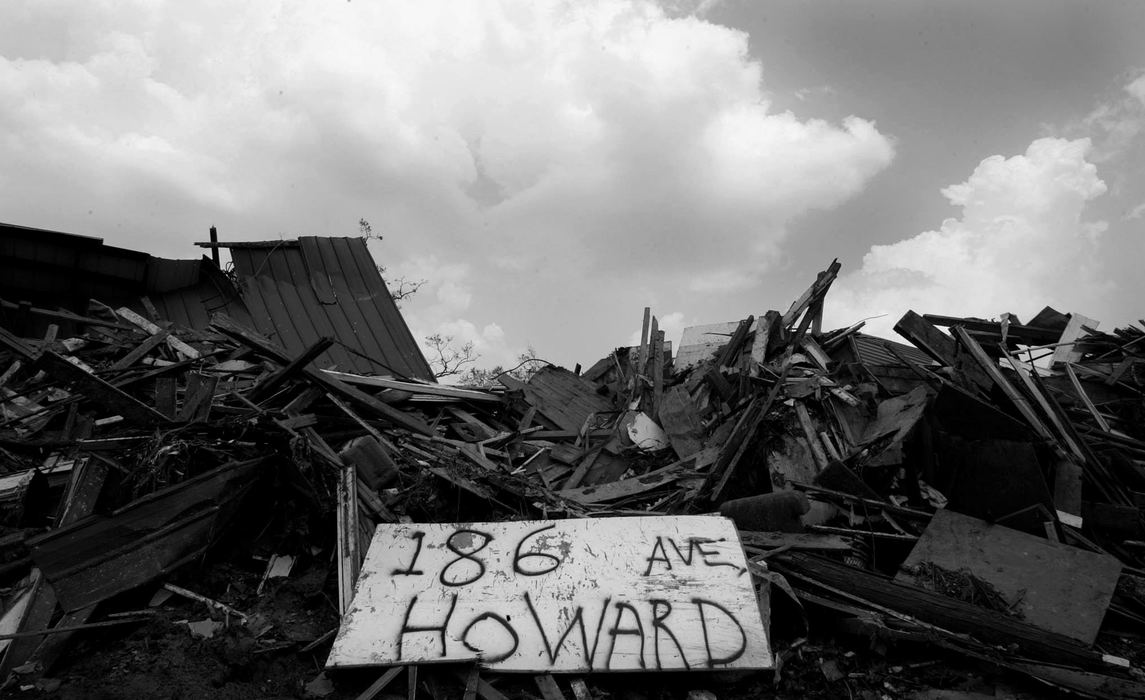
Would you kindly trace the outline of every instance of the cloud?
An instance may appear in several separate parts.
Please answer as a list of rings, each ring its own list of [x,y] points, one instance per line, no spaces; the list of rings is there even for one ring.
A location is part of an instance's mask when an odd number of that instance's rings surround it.
[[[1097,163],[1101,163],[1124,156],[1131,145],[1145,129],[1145,72],[1123,86],[1119,92],[1097,106],[1077,125],[1072,128],[1095,135],[1095,149],[1090,159]]]
[[[1102,277],[1095,260],[1107,223],[1087,219],[1086,206],[1107,191],[1095,165],[1087,160],[1092,145],[1088,139],[1042,138],[1032,142],[1024,154],[1007,157],[996,155],[983,160],[966,181],[942,190],[950,203],[961,208],[961,217],[944,220],[941,227],[890,245],[873,246],[864,257],[859,271],[843,276],[832,291],[827,306],[830,322],[841,327],[873,314],[888,314],[869,325],[872,329],[886,334],[906,310],[957,316],[993,317],[1010,310],[1026,320],[1048,303],[1064,311],[1081,311],[1106,305],[1114,290],[1112,282]]]
[[[403,278],[411,283],[424,282],[412,296],[402,301],[402,312],[415,337],[421,342],[430,335],[440,335],[453,349],[459,350],[469,343],[480,358],[479,366],[511,366],[517,362],[516,358],[525,348],[510,348],[503,328],[497,322],[473,320],[486,314],[470,308],[473,296],[471,267],[465,264],[447,263],[434,255],[414,257],[388,267],[386,271],[387,282],[392,288]],[[432,363],[435,358],[433,349],[426,348],[425,352]],[[382,257],[376,250],[375,257]]]
[[[709,295],[758,283],[773,264],[790,222],[811,210],[834,207],[861,191],[894,158],[894,144],[872,122],[853,115],[836,124],[775,111],[745,33],[703,19],[714,2],[675,2],[668,9],[647,0],[374,3],[220,2],[51,3],[15,0],[0,30],[0,148],[0,210],[8,221],[106,237],[107,242],[171,256],[197,254],[190,244],[215,223],[224,241],[308,234],[347,235],[363,215],[385,236],[385,265],[435,255],[440,265],[424,276],[437,284],[422,296],[437,313],[409,304],[427,329],[469,318],[478,337],[494,321],[520,346],[527,341],[514,326],[579,314],[586,300],[564,290],[593,287],[600,299],[616,295],[621,285],[673,286]],[[513,284],[470,273],[464,286],[450,286],[453,264],[495,271]],[[480,318],[472,310],[493,308],[499,319]]]

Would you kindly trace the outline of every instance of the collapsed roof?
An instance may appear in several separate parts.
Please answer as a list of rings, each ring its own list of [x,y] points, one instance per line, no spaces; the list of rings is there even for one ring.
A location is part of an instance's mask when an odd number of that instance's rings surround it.
[[[364,239],[310,236],[269,242],[202,244],[230,249],[234,270],[225,273],[211,258],[172,260],[103,244],[102,239],[0,223],[0,312],[19,335],[41,335],[52,322],[67,334],[74,328],[76,312],[87,313],[98,307],[127,307],[146,316],[165,319],[182,328],[206,330],[212,314],[221,312],[275,340],[292,354],[299,354],[327,337],[335,341],[316,359],[317,366],[363,374],[434,380],[433,373],[389,292]]]

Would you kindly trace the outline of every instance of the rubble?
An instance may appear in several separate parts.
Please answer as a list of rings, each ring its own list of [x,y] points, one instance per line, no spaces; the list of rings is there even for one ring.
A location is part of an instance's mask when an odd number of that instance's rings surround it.
[[[49,308],[0,299],[0,559],[2,674],[10,690],[49,695],[80,687],[93,658],[114,647],[128,670],[152,639],[196,655],[212,685],[236,684],[246,696],[381,697],[403,678],[410,697],[756,697],[767,695],[970,697],[992,684],[1035,694],[1046,685],[1089,697],[1145,697],[1142,634],[1145,613],[1145,332],[1133,326],[1102,333],[1092,319],[1047,309],[1025,325],[1007,313],[1000,322],[907,312],[895,328],[909,345],[862,334],[862,325],[822,330],[823,302],[840,267],[835,261],[786,309],[687,332],[674,357],[651,310],[644,310],[641,345],[618,350],[582,373],[545,365],[526,380],[504,375],[495,387],[446,387],[416,376],[360,372],[370,361],[332,368],[331,357],[350,358],[338,337],[291,336],[289,351],[251,320],[216,311],[201,328],[94,298],[85,308]],[[469,663],[351,671],[323,668],[379,525],[698,515],[717,512],[734,520],[770,630],[776,670],[682,681],[539,673],[514,678]],[[236,294],[273,306],[272,284],[247,279]],[[315,293],[329,305],[341,303],[337,278],[315,277]],[[125,693],[154,694],[128,671],[111,671]],[[49,324],[44,334],[28,334],[31,316]],[[308,240],[288,254],[301,257],[320,244]],[[244,243],[247,258],[265,249]]]

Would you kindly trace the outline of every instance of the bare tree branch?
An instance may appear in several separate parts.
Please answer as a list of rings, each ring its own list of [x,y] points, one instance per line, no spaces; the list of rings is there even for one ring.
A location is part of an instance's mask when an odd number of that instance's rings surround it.
[[[400,306],[400,302],[414,295],[428,280],[423,279],[414,281],[409,280],[403,276],[397,279],[396,286],[388,282],[386,283],[392,299]],[[384,273],[384,267],[379,266],[379,272]],[[383,279],[385,281],[384,274]]]
[[[475,364],[480,356],[475,350],[472,340],[459,347],[452,346],[453,336],[444,336],[438,332],[425,338],[423,342],[430,352],[429,362],[436,378],[440,378],[462,374],[464,366]]]
[[[387,268],[383,265],[377,265],[377,269],[387,287],[391,297],[400,306],[401,302],[413,296],[429,280],[408,280],[404,275],[396,280],[396,285],[386,280],[386,272]],[[384,236],[379,233],[374,233],[372,226],[369,221],[364,218],[359,219],[359,235],[368,241],[373,240],[383,241]]]

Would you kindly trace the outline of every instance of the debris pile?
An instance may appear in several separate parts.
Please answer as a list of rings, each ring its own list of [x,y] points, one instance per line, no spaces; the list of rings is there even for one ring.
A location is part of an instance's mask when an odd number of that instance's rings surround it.
[[[201,330],[94,302],[85,308],[44,310],[14,301],[1,304],[52,321],[42,337],[14,331],[0,314],[0,593],[4,594],[0,672],[11,688],[51,694],[62,670],[82,668],[94,638],[130,647],[136,634],[178,623],[185,637],[217,651],[212,684],[239,683],[256,695],[378,696],[404,672],[411,697],[599,697],[604,676],[501,676],[475,666],[397,666],[364,680],[353,672],[317,671],[336,636],[377,526],[388,523],[449,523],[722,513],[737,525],[755,587],[771,612],[775,668],[716,694],[743,698],[807,683],[799,660],[824,637],[849,639],[858,652],[815,662],[825,696],[846,694],[854,681],[867,697],[906,695],[920,686],[856,668],[855,654],[925,642],[935,655],[908,668],[926,669],[951,655],[1092,697],[1145,697],[1141,632],[1145,618],[1145,335],[1135,327],[1100,333],[1092,320],[1047,309],[1025,324],[1007,313],[1000,322],[906,313],[895,329],[910,345],[865,335],[861,325],[823,331],[823,301],[840,267],[836,261],[785,311],[689,330],[674,354],[647,308],[639,347],[619,349],[583,372],[543,365],[525,379],[503,374],[495,388],[446,386],[418,379],[350,373],[316,365],[332,337],[293,354],[246,324],[219,313]],[[77,332],[57,338],[62,322]]]

